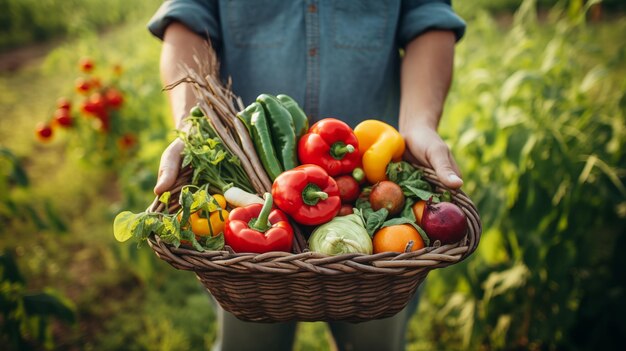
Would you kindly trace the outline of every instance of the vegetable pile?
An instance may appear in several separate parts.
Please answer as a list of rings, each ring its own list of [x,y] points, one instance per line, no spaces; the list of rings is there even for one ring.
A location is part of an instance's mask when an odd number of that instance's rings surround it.
[[[142,241],[154,234],[162,241],[176,247],[185,246],[199,251],[228,249],[237,253],[292,252],[304,249],[329,255],[353,253],[408,252],[431,246],[457,243],[465,237],[468,225],[464,212],[452,202],[449,192],[438,193],[423,177],[422,171],[402,160],[405,149],[404,139],[395,128],[379,120],[366,120],[353,129],[339,119],[325,118],[309,127],[306,115],[290,96],[263,94],[245,108],[224,89],[204,96],[188,116],[189,132],[178,134],[185,144],[182,167],[191,170],[188,185],[183,186],[177,199],[169,191],[159,196],[161,210],[136,214],[126,211],[119,214],[114,221],[114,236],[121,242],[133,237]],[[308,235],[308,241],[297,248],[298,234]],[[232,101],[239,103],[238,113]]]

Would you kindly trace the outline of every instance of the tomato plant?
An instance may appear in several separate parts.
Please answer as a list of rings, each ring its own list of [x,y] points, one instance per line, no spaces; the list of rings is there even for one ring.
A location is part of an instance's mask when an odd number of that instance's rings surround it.
[[[105,65],[96,65],[95,60],[87,57],[80,59],[78,66],[80,72],[74,83],[75,94],[61,97],[57,100],[56,107],[50,119],[38,125],[36,131],[37,138],[43,142],[47,142],[58,136],[73,140],[74,147],[83,148],[89,159],[96,159],[105,164],[115,164],[128,159],[138,148],[140,139],[136,131],[143,117],[138,115],[136,111],[131,111],[125,108],[127,103],[121,79],[122,67],[118,64],[114,65],[105,71]],[[65,129],[65,133],[55,133],[55,129]]]

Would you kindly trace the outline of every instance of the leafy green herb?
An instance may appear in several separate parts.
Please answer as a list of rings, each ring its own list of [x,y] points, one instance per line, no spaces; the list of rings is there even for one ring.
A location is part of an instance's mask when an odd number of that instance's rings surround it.
[[[438,199],[434,202],[438,202],[439,194],[433,192],[432,186],[428,182],[423,179],[423,172],[417,169],[404,160],[399,162],[393,162],[388,165],[387,170],[387,175],[390,181],[397,183],[402,189],[405,196],[411,198],[418,198],[423,200],[427,200],[432,197]]]
[[[243,189],[250,192],[254,192],[251,182],[244,170],[239,159],[230,152],[215,133],[206,117],[195,117],[191,116],[186,119],[191,126],[189,133],[179,132],[179,138],[184,142],[185,146],[183,153],[183,167],[191,166],[193,169],[192,184],[209,184],[210,187],[219,192],[223,192],[234,184]]]
[[[361,209],[357,208],[354,213],[358,213],[360,216],[370,237],[373,237],[377,230],[380,229],[387,218],[389,214],[388,210],[386,208],[382,208],[377,211],[373,211],[370,206],[368,211],[368,208]]]
[[[194,233],[188,229],[190,214],[199,211],[213,212],[220,209],[218,202],[208,192],[206,187],[201,188],[191,185],[183,188],[179,197],[180,209],[176,212],[171,214],[165,213],[145,212],[135,213],[128,211],[124,211],[118,214],[114,221],[114,237],[122,243],[134,237],[141,245],[151,234],[157,235],[164,242],[179,248],[182,241],[188,241],[197,251],[214,250],[221,250],[224,246],[224,239],[222,234],[214,237],[202,237],[198,240]],[[167,191],[158,199],[162,202],[169,202],[171,194]]]
[[[436,193],[430,191],[417,188],[414,187],[410,185],[405,185],[403,189],[404,190],[405,188],[409,195],[408,196],[405,192],[405,196],[418,198],[422,200],[428,201],[430,198],[434,202],[439,202],[439,199],[440,195]]]

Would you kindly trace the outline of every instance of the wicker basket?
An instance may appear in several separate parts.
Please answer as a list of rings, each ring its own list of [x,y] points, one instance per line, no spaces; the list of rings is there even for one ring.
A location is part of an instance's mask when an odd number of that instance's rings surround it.
[[[294,253],[274,252],[262,254],[246,254],[234,253],[226,247],[224,251],[198,252],[192,249],[176,248],[161,241],[153,235],[149,239],[149,244],[157,256],[177,269],[193,271],[222,307],[242,320],[258,322],[311,321],[341,321],[360,322],[393,316],[406,306],[430,270],[456,264],[469,256],[477,247],[481,233],[480,219],[474,204],[462,191],[450,190],[453,202],[460,206],[467,216],[469,227],[466,237],[459,243],[426,248],[410,253],[382,253],[373,255],[353,254],[330,256],[307,251],[303,235],[298,231],[294,245]],[[182,173],[171,191],[174,202],[183,185],[188,183],[191,170]],[[439,191],[446,189],[438,180],[432,170],[419,167],[424,170],[424,177]],[[163,211],[163,206],[155,201],[150,211]],[[176,209],[173,202],[170,210]]]

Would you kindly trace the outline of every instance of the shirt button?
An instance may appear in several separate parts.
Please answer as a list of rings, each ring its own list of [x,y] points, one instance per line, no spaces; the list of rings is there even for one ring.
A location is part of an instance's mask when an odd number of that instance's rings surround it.
[[[312,57],[317,55],[317,50],[316,48],[313,48],[309,49],[309,56],[311,56]]]
[[[312,4],[308,6],[308,11],[311,13],[316,13],[317,11],[317,6],[314,4]]]

